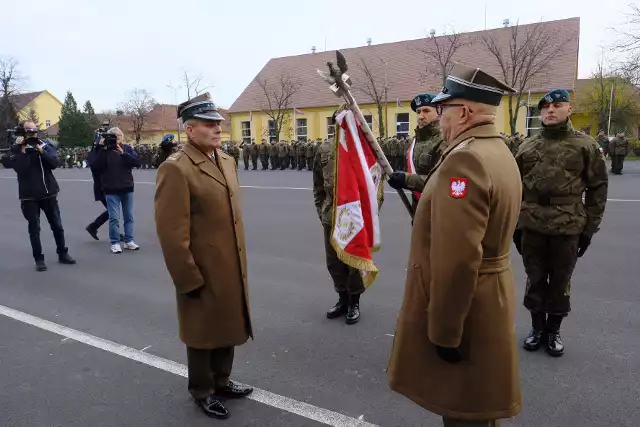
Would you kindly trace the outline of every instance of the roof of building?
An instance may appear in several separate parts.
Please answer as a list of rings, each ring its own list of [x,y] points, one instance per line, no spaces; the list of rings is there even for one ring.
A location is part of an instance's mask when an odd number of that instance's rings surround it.
[[[38,91],[34,92],[23,93],[16,95],[14,95],[12,99],[15,107],[17,110],[21,110],[45,91]]]
[[[50,136],[57,136],[59,131],[59,125],[60,124],[56,123],[45,130],[46,134]]]
[[[348,73],[353,82],[354,94],[359,102],[364,103],[373,101],[356,88],[367,80],[361,64],[366,63],[374,76],[378,86],[382,87],[386,70],[388,78],[388,95],[389,103],[397,99],[405,101],[412,99],[417,93],[436,92],[442,87],[442,78],[436,73],[425,73],[427,66],[437,69],[433,59],[428,59],[419,49],[425,50],[439,41],[442,47],[448,43],[447,35],[345,49],[341,50],[349,66]],[[334,106],[340,103],[317,73],[317,69],[327,71],[326,62],[335,62],[335,51],[328,51],[271,59],[256,77],[263,81],[274,82],[284,75],[288,75],[302,86],[293,96],[288,107],[303,108]],[[532,81],[529,89],[533,92],[545,92],[551,88],[562,88],[573,90],[577,74],[580,18],[572,18],[542,23],[545,33],[552,35],[553,46],[562,46],[563,52],[551,61],[543,76]],[[502,78],[502,71],[495,57],[479,45],[479,37],[490,36],[507,51],[512,34],[512,27],[494,29],[460,34],[461,45],[452,60],[480,68],[498,78]],[[260,110],[266,103],[266,98],[255,77],[228,110],[232,113]],[[538,24],[529,24],[518,27],[525,31]],[[272,89],[278,90],[277,84]]]

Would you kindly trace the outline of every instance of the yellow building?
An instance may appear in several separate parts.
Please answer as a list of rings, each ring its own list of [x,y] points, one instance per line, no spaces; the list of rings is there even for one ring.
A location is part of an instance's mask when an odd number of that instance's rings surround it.
[[[231,139],[235,141],[281,139],[286,140],[328,138],[335,132],[330,122],[332,114],[342,100],[334,96],[325,83],[317,74],[316,70],[326,70],[326,62],[335,62],[335,51],[314,53],[271,59],[235,101],[229,110],[232,125]],[[378,136],[378,115],[376,101],[369,95],[374,89],[383,100],[386,86],[388,103],[383,103],[383,119],[389,136],[401,135],[412,136],[416,125],[416,114],[410,109],[410,101],[419,93],[438,93],[442,85],[442,76],[432,71],[440,68],[422,52],[430,46],[445,46],[449,41],[447,35],[399,42],[365,46],[341,50],[349,66],[348,73],[353,83],[352,91],[373,131]],[[525,134],[539,127],[537,102],[548,90],[560,88],[573,92],[578,69],[579,17],[542,23],[544,31],[564,41],[562,54],[548,64],[544,72],[532,79],[523,94],[515,131]],[[503,73],[497,60],[482,46],[481,38],[489,36],[508,53],[513,28],[507,27],[460,35],[461,45],[452,60],[478,67],[499,78]],[[510,134],[508,99],[506,96],[499,108],[496,124],[500,131]],[[287,116],[280,136],[274,134],[272,121],[267,112],[278,109],[280,105]],[[528,25],[521,25],[518,31],[529,31]]]
[[[63,104],[61,101],[48,91],[44,91],[24,93],[17,95],[13,98],[13,102],[20,120],[28,120],[32,115],[32,110],[38,118],[38,125],[40,130],[46,129],[58,123],[60,117]]]

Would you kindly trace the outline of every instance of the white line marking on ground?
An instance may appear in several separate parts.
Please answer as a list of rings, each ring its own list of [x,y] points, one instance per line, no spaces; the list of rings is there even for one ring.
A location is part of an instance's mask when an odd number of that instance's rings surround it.
[[[393,334],[384,334],[387,336],[392,337],[396,336]]]
[[[147,350],[152,346],[150,345],[148,346],[147,346],[140,350],[141,352],[145,352]]]
[[[0,305],[0,314],[13,319],[74,340],[85,344],[144,364],[179,376],[187,378],[187,367],[182,364],[150,354],[64,326],[49,321],[35,316]],[[376,425],[290,398],[278,395],[262,389],[255,388],[253,392],[248,398],[266,405],[286,411],[330,426],[341,427],[377,427]]]
[[[68,340],[69,339],[71,338],[67,337],[65,338],[64,338],[60,341],[63,342],[64,342]]]
[[[312,191],[312,188],[302,187],[288,187],[266,186],[240,185],[241,188],[257,189],[268,190],[293,190]],[[78,182],[89,182],[93,183],[93,179],[77,179],[61,178],[57,178],[57,181]],[[623,199],[611,198],[606,201],[613,202],[640,202],[640,199]],[[135,184],[146,185],[155,185],[155,182],[141,181],[135,181]],[[16,179],[15,176],[0,176],[0,179]],[[398,195],[397,191],[384,191],[385,194],[393,194]],[[409,193],[405,192],[409,197]]]

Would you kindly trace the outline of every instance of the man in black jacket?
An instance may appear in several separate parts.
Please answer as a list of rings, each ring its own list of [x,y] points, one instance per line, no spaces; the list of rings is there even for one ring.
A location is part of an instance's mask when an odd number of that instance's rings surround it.
[[[37,128],[33,122],[25,122],[22,126],[25,135],[18,138],[9,155],[2,158],[2,163],[5,168],[11,168],[16,171],[19,185],[19,198],[21,202],[21,210],[28,223],[29,236],[37,271],[46,271],[47,267],[45,263],[40,237],[40,211],[42,210],[47,218],[53,233],[56,244],[59,262],[63,264],[76,264],[75,260],[68,255],[57,197],[60,188],[51,170],[58,168],[58,157],[55,147],[38,139],[37,134]]]
[[[101,137],[97,151],[90,161],[90,167],[94,173],[100,174],[100,180],[107,204],[107,208],[109,219],[109,234],[112,253],[117,254],[122,253],[119,229],[120,213],[121,205],[124,223],[124,248],[130,250],[138,250],[139,246],[134,241],[133,230],[134,221],[133,214],[133,198],[134,184],[132,168],[140,166],[140,159],[130,145],[123,144],[124,135],[119,128],[112,128],[107,132],[114,137],[105,139]]]

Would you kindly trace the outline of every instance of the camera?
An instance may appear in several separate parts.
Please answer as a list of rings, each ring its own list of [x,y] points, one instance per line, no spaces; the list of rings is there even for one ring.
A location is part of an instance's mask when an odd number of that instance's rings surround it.
[[[118,135],[114,133],[105,132],[101,134],[101,136],[104,140],[104,144],[107,149],[110,150],[116,150],[117,148],[117,139]]]

